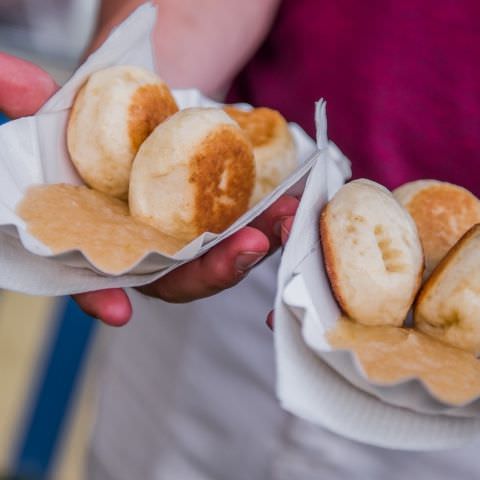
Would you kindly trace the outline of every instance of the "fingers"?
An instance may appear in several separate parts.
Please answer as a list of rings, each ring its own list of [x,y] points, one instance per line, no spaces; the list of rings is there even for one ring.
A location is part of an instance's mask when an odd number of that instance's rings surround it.
[[[34,64],[7,54],[0,52],[0,110],[11,118],[15,118],[34,114],[58,88],[58,86],[49,74]]]
[[[266,325],[273,331],[274,327],[274,314],[273,310],[268,313],[266,321]]]
[[[111,326],[122,326],[128,322],[132,314],[132,308],[127,295],[122,289],[115,288],[72,295],[72,297],[83,311],[93,317],[101,320],[105,323]]]
[[[228,238],[200,258],[182,266],[152,284],[140,287],[140,291],[150,296],[156,297],[172,303],[182,303],[210,296],[235,285],[245,276],[251,268],[282,244],[282,238],[286,238],[291,224],[290,217],[294,215],[299,203],[295,197],[283,196],[249,225]]]
[[[227,288],[232,287],[245,277],[249,270],[268,253],[270,246],[267,235],[256,229],[251,227],[245,227],[213,248],[203,256],[178,268],[152,284],[138,288],[142,293],[175,303],[182,303],[209,296]]]
[[[290,198],[296,201],[296,206],[294,202],[290,202],[284,206],[289,207],[293,209],[293,213],[280,217],[279,222],[275,224],[274,230],[279,233],[278,237],[280,237],[281,245],[285,245],[289,237],[290,232],[294,221],[294,215],[298,206],[299,201],[293,197],[282,197],[285,198]],[[266,320],[266,324],[269,329],[273,331],[274,327],[274,314],[273,310],[268,313]]]
[[[281,241],[282,245],[285,245],[289,237],[291,229],[293,225],[294,219],[293,215],[292,217],[288,217],[283,220],[281,226]]]
[[[285,228],[283,226],[284,223],[289,221],[289,218],[294,216],[300,202],[295,197],[289,196],[284,196],[279,199],[250,224],[253,227],[263,232],[268,238],[270,245],[270,253],[276,250],[282,243]],[[289,224],[291,228],[291,222]]]
[[[244,278],[250,269],[267,255],[271,248],[267,235],[261,231],[252,227],[246,227],[215,247],[202,257],[179,268],[152,284],[138,288],[144,293],[174,303],[182,303],[209,296],[231,287]],[[122,289],[109,289],[105,290],[73,295],[74,299],[85,312],[111,326],[121,326],[128,322],[132,313],[132,308],[128,297]],[[261,221],[256,223],[268,232],[272,241],[278,243],[278,236],[273,235],[273,230],[280,230],[283,242],[294,219],[282,215],[296,209],[296,205],[287,198],[287,202],[282,202],[273,210],[265,212]],[[274,323],[269,323],[270,328]]]

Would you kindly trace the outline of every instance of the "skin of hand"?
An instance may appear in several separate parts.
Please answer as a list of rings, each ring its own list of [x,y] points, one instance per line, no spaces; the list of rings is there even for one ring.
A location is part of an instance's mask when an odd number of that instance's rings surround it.
[[[285,245],[289,237],[291,229],[293,225],[294,216],[286,218],[282,223],[281,228],[281,241],[282,245]],[[265,322],[269,329],[273,331],[274,327],[274,313],[272,309],[268,314]]]
[[[158,13],[153,36],[157,72],[171,87],[180,88],[196,87],[209,97],[220,99],[227,90],[231,82],[260,46],[270,29],[281,0],[184,0],[154,0]],[[104,41],[110,31],[146,0],[103,0],[100,9],[98,26],[89,50],[92,51]]]
[[[157,281],[140,289],[145,294],[175,303],[185,302],[209,296],[234,285],[244,278],[250,269],[261,260],[280,246],[285,224],[289,222],[298,205],[298,199],[286,196],[280,199],[251,224],[219,244],[202,257],[186,264]],[[45,71],[30,63],[0,52],[0,110],[12,118],[34,114],[59,87]],[[74,299],[85,312],[112,326],[121,326],[128,322],[132,313],[132,308],[127,295],[122,289],[109,289],[73,295]]]

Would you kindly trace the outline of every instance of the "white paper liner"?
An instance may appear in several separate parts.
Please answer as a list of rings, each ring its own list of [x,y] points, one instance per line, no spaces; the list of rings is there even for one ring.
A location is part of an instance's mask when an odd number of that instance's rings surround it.
[[[24,221],[15,214],[15,208],[29,186],[36,184],[64,183],[77,184],[82,183],[69,158],[66,147],[66,125],[70,109],[76,93],[91,73],[110,66],[123,64],[136,65],[154,71],[153,52],[151,34],[157,9],[151,4],[145,4],[137,10],[113,32],[104,44],[77,70],[69,81],[45,104],[37,115],[10,122],[0,127],[0,249],[0,257],[3,261],[0,276],[0,287],[35,294],[51,295],[66,294],[118,286],[136,286],[148,283],[162,276],[183,263],[201,255],[225,238],[249,223],[284,193],[297,193],[302,190],[306,176],[318,157],[315,143],[298,125],[290,124],[297,148],[299,166],[296,171],[268,196],[261,201],[221,234],[206,233],[195,239],[173,256],[163,255],[157,252],[148,252],[132,267],[112,277],[96,267],[79,249],[53,255],[50,249],[28,233]],[[195,89],[183,90],[174,90],[173,94],[180,108],[199,106],[212,107],[221,105],[205,97]],[[326,130],[324,114],[322,128]]]
[[[333,351],[324,337],[325,331],[334,326],[341,313],[332,294],[324,268],[319,236],[319,214],[325,204],[350,176],[349,162],[334,145],[330,144],[311,171],[280,266],[275,307],[275,340],[277,371],[277,394],[284,408],[292,413],[352,439],[384,447],[414,450],[433,450],[459,446],[480,433],[480,418],[461,418],[479,416],[479,400],[465,407],[453,407],[437,400],[417,378],[387,386],[373,384],[366,379],[354,355],[347,351]]]

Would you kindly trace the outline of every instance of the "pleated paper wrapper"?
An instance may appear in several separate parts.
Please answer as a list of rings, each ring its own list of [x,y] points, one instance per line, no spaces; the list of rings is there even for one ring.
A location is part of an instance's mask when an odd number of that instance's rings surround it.
[[[277,368],[277,394],[284,408],[294,414],[348,438],[383,447],[413,450],[432,450],[450,448],[461,445],[480,433],[480,400],[476,399],[461,407],[450,405],[436,398],[418,378],[412,378],[393,384],[381,384],[369,381],[353,353],[345,350],[332,350],[326,338],[326,332],[335,326],[341,314],[330,288],[324,265],[319,235],[319,219],[322,208],[351,175],[350,162],[334,144],[328,142],[324,136],[323,125],[319,118],[320,134],[318,140],[321,153],[309,176],[288,242],[283,253],[279,271],[274,317],[275,326],[274,330]]]

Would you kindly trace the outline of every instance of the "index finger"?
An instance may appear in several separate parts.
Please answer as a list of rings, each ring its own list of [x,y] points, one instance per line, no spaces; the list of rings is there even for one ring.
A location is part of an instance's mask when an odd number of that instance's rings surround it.
[[[57,89],[58,91],[58,86],[54,80],[49,74],[39,67],[29,62],[5,53],[0,52],[0,111],[2,111],[11,118],[16,118],[34,114]]]

